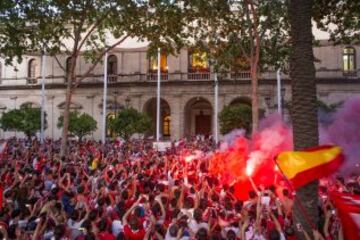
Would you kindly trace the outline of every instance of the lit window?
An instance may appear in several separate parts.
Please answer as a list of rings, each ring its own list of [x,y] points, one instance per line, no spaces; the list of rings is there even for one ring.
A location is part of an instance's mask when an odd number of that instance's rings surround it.
[[[346,72],[354,72],[356,69],[356,53],[354,48],[352,47],[347,47],[343,49],[343,71]]]
[[[160,61],[160,71],[163,72],[167,72],[168,70],[167,59],[167,55],[163,54],[161,54]],[[151,57],[150,60],[150,68],[149,66],[150,72],[157,72],[158,68],[158,61],[157,57]]]
[[[163,124],[163,135],[166,136],[170,136],[170,125],[171,117],[168,115],[164,117]]]
[[[189,71],[192,72],[207,72],[210,70],[209,67],[208,55],[206,52],[194,51],[189,54]]]

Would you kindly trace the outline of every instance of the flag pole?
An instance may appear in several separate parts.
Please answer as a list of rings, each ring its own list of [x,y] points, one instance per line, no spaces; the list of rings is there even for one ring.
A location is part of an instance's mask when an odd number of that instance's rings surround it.
[[[219,140],[218,131],[218,97],[219,91],[218,80],[218,76],[217,72],[215,72],[214,77],[214,85],[215,83],[214,90],[214,111],[214,132],[215,142],[217,145]]]
[[[310,225],[312,229],[317,229],[316,225],[311,220],[305,209],[295,194],[294,201],[298,204],[299,208],[302,213],[304,217],[306,222]],[[274,159],[275,164],[278,168],[281,174],[289,186],[289,187],[292,191],[296,193],[296,191],[293,186],[289,179],[286,176],[278,164],[276,160],[277,160],[277,155]]]
[[[103,91],[103,107],[102,124],[102,144],[105,144],[106,138],[106,122],[107,98],[107,68],[108,52],[106,52],[104,58],[104,68]]]
[[[158,56],[157,63],[158,61],[157,68],[157,103],[156,120],[156,141],[158,142],[160,139],[160,106],[161,102],[160,95],[160,90],[161,72],[161,66],[160,68],[161,60],[161,50],[162,49],[158,48]]]
[[[41,86],[41,122],[40,139],[40,143],[42,144],[44,143],[45,119],[45,63],[46,57],[44,53],[45,52],[42,52],[41,59],[41,73],[42,77]]]

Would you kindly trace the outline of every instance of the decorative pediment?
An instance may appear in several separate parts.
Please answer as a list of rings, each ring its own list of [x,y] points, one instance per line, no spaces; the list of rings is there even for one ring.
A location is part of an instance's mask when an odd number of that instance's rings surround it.
[[[107,110],[119,110],[124,109],[124,105],[118,102],[114,103],[116,102],[109,100],[107,102]],[[103,104],[102,102],[97,106],[101,109],[103,108]]]
[[[0,103],[0,111],[3,111],[7,109],[8,108],[4,105]]]
[[[82,105],[77,103],[71,102],[70,105],[70,109],[73,110],[78,110],[83,108],[83,106]],[[61,102],[63,103],[60,103],[57,107],[62,110],[65,108],[65,102]]]
[[[27,108],[25,107],[30,108],[41,108],[40,104],[39,103],[31,102],[24,102],[26,103],[22,103],[20,106],[20,108]]]

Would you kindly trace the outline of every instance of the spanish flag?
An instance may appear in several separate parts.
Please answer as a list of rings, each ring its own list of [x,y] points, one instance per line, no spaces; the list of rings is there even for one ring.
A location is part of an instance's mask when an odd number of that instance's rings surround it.
[[[285,176],[291,181],[295,189],[305,185],[312,181],[329,175],[336,171],[340,166],[344,160],[341,147],[336,146],[319,146],[319,147],[303,150],[305,151],[292,151],[284,152],[278,155],[276,159],[277,164],[280,169]]]

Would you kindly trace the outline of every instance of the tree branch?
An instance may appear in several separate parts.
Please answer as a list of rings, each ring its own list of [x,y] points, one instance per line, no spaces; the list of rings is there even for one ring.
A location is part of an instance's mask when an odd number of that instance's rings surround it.
[[[106,53],[110,51],[118,45],[120,44],[127,39],[129,35],[128,34],[126,35],[118,41],[112,45],[103,52],[102,53],[95,61],[93,65],[89,68],[85,74],[77,80],[74,86],[75,89],[78,85],[79,85],[81,81],[87,77],[93,71],[97,65],[101,60]]]
[[[106,18],[108,14],[111,10],[110,8],[101,18],[96,21],[96,22],[90,29],[85,36],[81,41],[79,45],[78,52],[80,52],[82,47],[84,44],[86,40],[96,28],[96,27],[100,25],[102,21]]]
[[[66,72],[66,68],[61,64],[57,56],[56,55],[52,56],[54,57],[59,67],[65,72]]]

